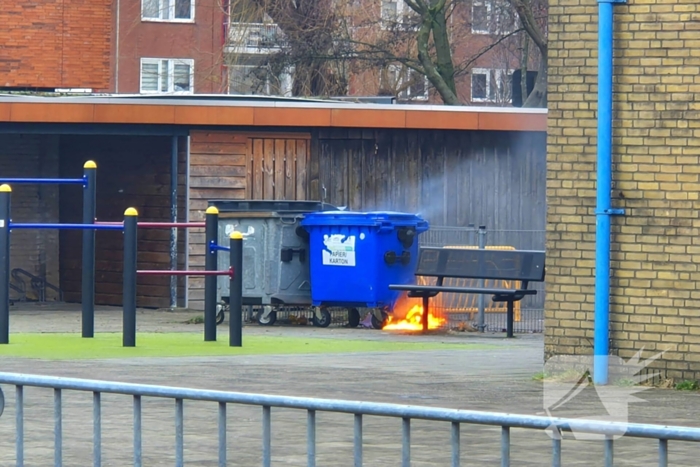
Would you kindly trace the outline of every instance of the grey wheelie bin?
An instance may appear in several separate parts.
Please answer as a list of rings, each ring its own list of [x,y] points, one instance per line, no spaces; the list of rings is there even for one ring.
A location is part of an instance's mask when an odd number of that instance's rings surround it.
[[[309,259],[309,236],[306,230],[299,225],[305,214],[328,210],[337,210],[335,206],[315,201],[218,200],[210,200],[209,205],[219,209],[218,245],[228,245],[230,235],[234,230],[242,233],[244,238],[243,255],[243,305],[263,307],[256,317],[261,325],[273,325],[277,318],[277,308],[284,306],[302,306],[311,307],[311,293]],[[217,293],[222,304],[228,304],[229,282],[228,277],[218,277]],[[217,259],[219,268],[228,269],[228,255],[220,254]],[[327,323],[315,312],[313,321],[315,325],[326,326],[330,323],[330,315]]]

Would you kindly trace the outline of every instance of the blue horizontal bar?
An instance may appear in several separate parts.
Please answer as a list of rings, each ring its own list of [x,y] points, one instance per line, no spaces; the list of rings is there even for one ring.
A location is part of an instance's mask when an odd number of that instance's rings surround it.
[[[211,243],[210,241],[210,249],[212,252],[219,251],[230,251],[230,247],[221,246],[217,244],[212,241]]]
[[[75,184],[86,185],[86,179],[84,178],[77,179],[61,178],[0,178],[0,183],[11,184]]]
[[[48,229],[71,230],[118,230],[120,231],[124,229],[123,225],[113,225],[91,224],[56,223],[10,223],[9,228],[11,229]]]

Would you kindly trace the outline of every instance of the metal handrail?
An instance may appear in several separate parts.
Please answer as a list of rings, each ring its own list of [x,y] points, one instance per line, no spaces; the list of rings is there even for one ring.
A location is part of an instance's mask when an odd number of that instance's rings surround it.
[[[402,418],[403,446],[402,452],[403,466],[410,462],[410,419],[451,422],[452,466],[459,466],[459,429],[461,423],[497,426],[501,427],[501,454],[503,467],[510,465],[510,428],[521,428],[564,432],[569,431],[605,435],[605,465],[612,465],[613,436],[659,439],[659,466],[667,466],[668,441],[683,441],[700,442],[700,428],[600,421],[537,416],[368,402],[268,395],[103,381],[10,373],[0,373],[0,384],[16,385],[17,392],[17,465],[23,465],[23,390],[25,386],[54,389],[55,459],[59,460],[62,447],[61,420],[61,390],[70,390],[93,392],[95,458],[99,459],[101,425],[100,394],[107,393],[134,396],[134,464],[141,466],[141,397],[171,398],[176,400],[176,465],[183,465],[183,400],[219,402],[219,464],[226,465],[226,403],[259,406],[263,407],[263,466],[271,466],[271,408],[304,409],[308,412],[307,439],[308,466],[315,466],[315,415],[317,411],[353,414],[355,423],[354,451],[355,465],[362,465],[362,415]],[[562,438],[553,436],[553,465],[560,465]],[[101,465],[97,459],[94,465]]]
[[[64,300],[63,291],[58,287],[50,283],[46,278],[35,275],[24,269],[20,268],[13,268],[10,275],[16,280],[24,285],[24,280],[19,276],[23,275],[29,278],[31,283],[31,287],[38,293],[38,302],[46,302],[46,289],[50,289],[58,294],[58,301],[63,302]],[[26,286],[23,292],[26,301]],[[12,283],[9,287],[13,288]]]

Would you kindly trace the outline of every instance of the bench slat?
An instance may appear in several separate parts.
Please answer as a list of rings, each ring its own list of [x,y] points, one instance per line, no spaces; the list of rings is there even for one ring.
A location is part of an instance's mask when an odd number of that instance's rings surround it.
[[[473,279],[511,280],[540,282],[544,280],[545,270],[545,251],[508,250],[459,249],[430,247],[421,247],[417,269],[415,274],[419,276],[442,277]]]
[[[476,288],[470,288],[435,286],[400,285],[391,285],[388,287],[392,290],[415,291],[440,292],[445,293],[468,293],[483,294],[506,295],[536,295],[537,291],[533,289],[498,289]]]

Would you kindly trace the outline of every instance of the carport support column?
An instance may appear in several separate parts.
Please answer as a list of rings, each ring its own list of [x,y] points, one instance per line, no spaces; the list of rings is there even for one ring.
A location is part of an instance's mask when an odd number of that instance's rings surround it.
[[[594,384],[603,385],[608,383],[609,329],[610,276],[611,216],[624,214],[623,210],[611,208],[612,162],[613,50],[614,15],[613,3],[625,3],[627,0],[598,0],[599,12],[598,105],[597,166],[596,248],[595,279],[594,351],[593,374]]]
[[[483,294],[479,294],[478,299],[478,332],[484,332],[486,327],[485,322],[485,297]],[[477,231],[478,239],[478,249],[485,249],[486,245],[486,226],[479,226]],[[484,286],[484,279],[479,279],[478,286],[482,289]]]
[[[171,146],[171,177],[170,181],[171,187],[171,211],[170,222],[176,223],[178,218],[177,213],[178,205],[177,201],[178,191],[178,137],[173,135]],[[172,228],[170,232],[170,243],[169,247],[170,253],[170,268],[173,272],[178,269],[178,228]],[[178,278],[175,276],[170,276],[170,308],[175,309],[177,305]]]
[[[94,337],[94,313],[95,291],[95,230],[89,229],[85,229],[82,233],[82,297],[81,301],[82,317],[82,338],[90,338]],[[94,224],[96,217],[96,171],[97,167],[94,161],[87,161],[84,165],[83,210],[82,224]]]
[[[4,184],[0,186],[0,344],[9,344],[9,309],[10,305],[9,296],[10,268],[10,211],[11,189],[9,185]]]

